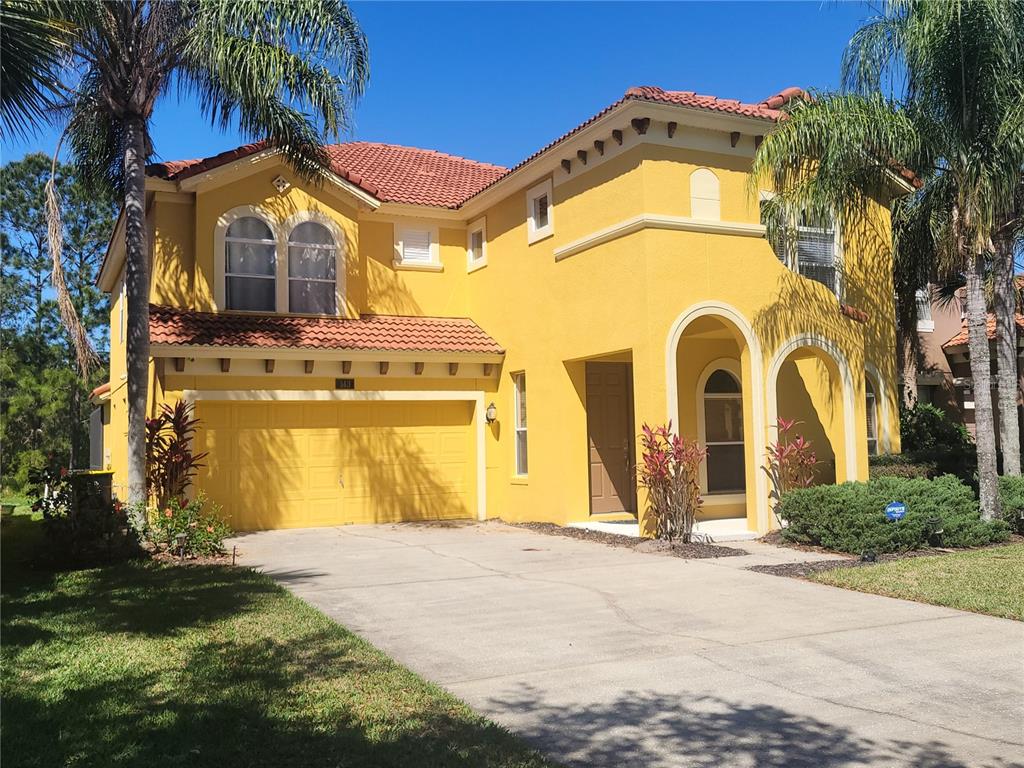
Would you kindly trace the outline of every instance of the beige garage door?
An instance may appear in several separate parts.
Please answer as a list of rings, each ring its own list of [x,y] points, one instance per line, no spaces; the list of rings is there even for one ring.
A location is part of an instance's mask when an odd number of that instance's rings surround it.
[[[200,422],[195,449],[210,452],[195,484],[222,508],[236,530],[246,530],[475,517],[475,446],[471,427],[472,404],[468,402],[198,402],[195,410]]]

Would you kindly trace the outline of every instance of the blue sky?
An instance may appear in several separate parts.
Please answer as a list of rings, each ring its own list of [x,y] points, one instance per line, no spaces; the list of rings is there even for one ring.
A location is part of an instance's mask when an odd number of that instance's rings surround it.
[[[871,9],[861,3],[812,2],[574,3],[383,3],[352,3],[371,45],[371,78],[366,95],[356,107],[351,138],[424,147],[504,165],[514,164],[617,99],[631,85],[654,85],[755,102],[791,84],[823,89],[836,86],[843,47]],[[243,143],[237,132],[222,133],[204,123],[192,104],[170,97],[158,106],[152,125],[158,159],[177,159],[209,155]],[[33,150],[53,151],[57,132],[50,128],[33,137],[2,143],[4,162]]]

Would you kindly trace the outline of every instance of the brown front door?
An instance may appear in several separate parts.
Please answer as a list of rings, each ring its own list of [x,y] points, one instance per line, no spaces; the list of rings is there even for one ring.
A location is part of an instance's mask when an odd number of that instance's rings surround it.
[[[591,514],[624,512],[635,513],[636,507],[632,381],[632,368],[630,363],[587,362],[586,367],[586,399],[590,470]]]

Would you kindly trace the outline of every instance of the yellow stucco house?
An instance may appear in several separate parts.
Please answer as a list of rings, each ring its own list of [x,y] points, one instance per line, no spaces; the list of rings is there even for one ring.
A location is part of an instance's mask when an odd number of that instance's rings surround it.
[[[148,169],[147,199],[152,258],[152,407],[181,398],[194,402],[201,423],[196,448],[210,453],[196,482],[240,530],[445,518],[567,522],[626,519],[644,508],[634,478],[639,426],[667,422],[707,445],[704,518],[729,519],[759,533],[770,528],[769,489],[761,466],[778,416],[799,419],[822,460],[822,481],[867,479],[869,452],[899,451],[892,272],[887,201],[864,219],[801,227],[795,252],[776,254],[760,222],[759,203],[769,191],[753,194],[747,177],[755,147],[780,117],[779,107],[800,92],[792,88],[756,104],[642,86],[510,169],[420,149],[361,142],[328,146],[333,168],[319,186],[302,183],[273,149],[257,143],[201,160],[162,163]],[[126,462],[124,251],[120,220],[98,281],[111,295],[111,383],[94,394],[99,413],[93,462],[114,472],[115,490],[125,492]]]

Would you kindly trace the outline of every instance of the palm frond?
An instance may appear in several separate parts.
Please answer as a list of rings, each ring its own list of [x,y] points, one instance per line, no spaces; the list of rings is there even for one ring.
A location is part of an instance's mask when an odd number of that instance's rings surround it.
[[[878,200],[892,182],[894,171],[900,167],[926,167],[931,161],[917,120],[880,95],[825,94],[794,104],[776,130],[766,136],[754,159],[750,182],[753,191],[767,186],[775,195],[763,208],[769,237],[776,239],[791,237],[792,224],[801,216],[820,220],[864,210],[869,201]]]
[[[89,72],[83,78],[73,98],[61,108],[67,122],[66,135],[80,180],[88,188],[119,196],[123,193],[125,137],[123,124],[110,116],[108,105],[103,94],[101,76],[94,72]]]
[[[26,135],[36,122],[46,119],[47,111],[61,94],[61,70],[69,50],[69,35],[74,25],[65,17],[63,3],[22,0],[5,0],[0,5],[0,121],[6,134],[12,133]]]
[[[231,3],[195,0],[180,48],[179,89],[197,94],[202,111],[221,127],[237,121],[243,134],[249,139],[266,139],[283,150],[286,159],[304,179],[317,179],[329,162],[322,145],[328,137],[336,137],[349,128],[352,102],[363,93],[368,76],[368,52],[365,38],[346,4],[329,0],[243,0]]]

